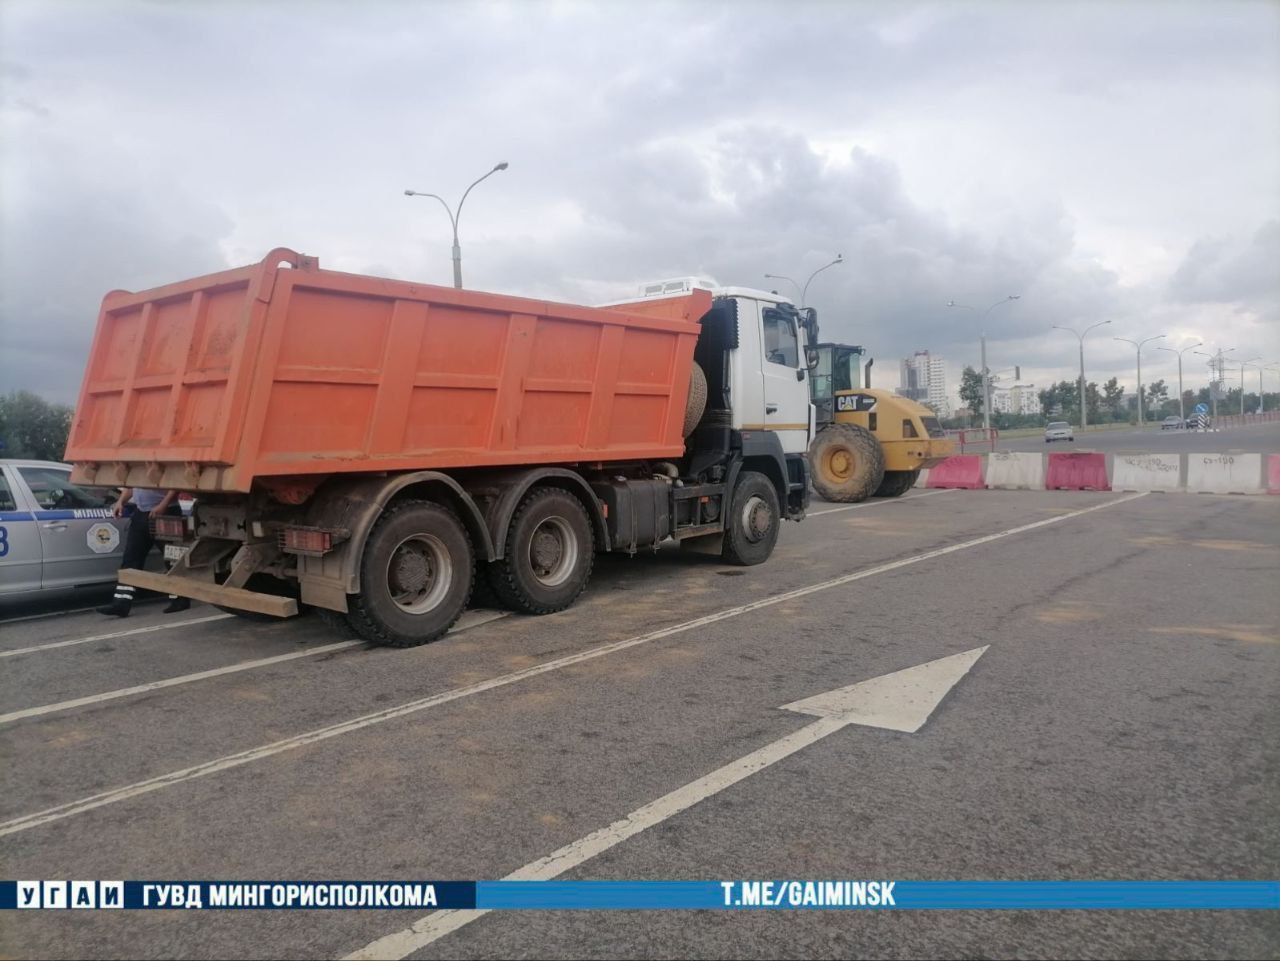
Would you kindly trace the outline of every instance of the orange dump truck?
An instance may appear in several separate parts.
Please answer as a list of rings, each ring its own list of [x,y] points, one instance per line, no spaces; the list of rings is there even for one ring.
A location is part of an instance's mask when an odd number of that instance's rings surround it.
[[[771,553],[781,519],[804,516],[809,478],[803,452],[813,426],[805,382],[805,318],[778,295],[683,280],[653,285],[635,300],[598,309],[321,270],[314,259],[280,248],[253,265],[136,293],[112,291],[103,302],[66,454],[80,482],[193,491],[199,500],[192,519],[155,518],[158,537],[187,546],[169,574],[122,571],[123,582],[212,602],[233,610],[290,617],[306,605],[342,615],[362,637],[403,647],[443,635],[465,608],[477,575],[486,578],[501,601],[529,614],[562,610],[584,590],[596,551],[637,551],[673,538],[743,564],[761,563]]]

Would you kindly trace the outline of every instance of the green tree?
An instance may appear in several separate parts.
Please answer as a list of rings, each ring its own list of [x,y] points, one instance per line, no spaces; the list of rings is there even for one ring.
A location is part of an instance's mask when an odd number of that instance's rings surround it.
[[[1102,395],[1096,382],[1089,382],[1086,387],[1086,400],[1088,415],[1088,419],[1091,424],[1097,424],[1101,419],[1101,413],[1103,401]]]
[[[1122,399],[1124,391],[1123,386],[1119,384],[1117,377],[1113,377],[1103,385],[1103,404],[1107,410],[1112,420],[1123,420],[1126,416]]]
[[[959,395],[961,400],[972,412],[981,417],[983,410],[983,384],[981,374],[969,365],[963,369]]]
[[[63,459],[71,423],[72,409],[65,405],[50,403],[30,391],[16,391],[0,398],[0,456],[19,458],[59,461]]]

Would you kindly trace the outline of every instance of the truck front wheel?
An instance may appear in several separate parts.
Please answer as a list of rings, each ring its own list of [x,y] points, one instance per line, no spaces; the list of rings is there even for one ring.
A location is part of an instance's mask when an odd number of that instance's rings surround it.
[[[349,600],[348,622],[358,635],[374,643],[393,647],[411,647],[431,642],[446,633],[464,611],[473,586],[474,554],[462,522],[446,507],[426,501],[407,500],[390,507],[377,522],[367,540],[361,560],[361,591]]]
[[[516,611],[532,614],[548,614],[567,609],[585,588],[594,562],[594,544],[591,525],[585,510],[576,497],[560,488],[542,487],[531,491],[519,505],[509,525],[503,558],[491,564],[488,573],[492,587],[502,603]]]
[[[722,558],[726,562],[743,566],[757,565],[768,559],[776,543],[780,526],[779,498],[772,482],[762,473],[744,470],[739,477],[732,499],[732,505],[726,518]]]

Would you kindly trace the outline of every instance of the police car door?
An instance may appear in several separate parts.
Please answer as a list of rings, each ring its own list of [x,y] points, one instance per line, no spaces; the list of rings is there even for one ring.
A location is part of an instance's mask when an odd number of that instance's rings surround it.
[[[111,495],[102,489],[81,487],[70,482],[70,469],[56,466],[20,466],[15,469],[36,502],[35,514],[43,551],[43,569],[42,585],[45,589],[71,587],[112,581],[121,561],[126,520],[111,519]]]
[[[0,595],[15,594],[38,591],[41,585],[42,549],[37,525],[24,491],[11,474],[12,468],[0,466]]]

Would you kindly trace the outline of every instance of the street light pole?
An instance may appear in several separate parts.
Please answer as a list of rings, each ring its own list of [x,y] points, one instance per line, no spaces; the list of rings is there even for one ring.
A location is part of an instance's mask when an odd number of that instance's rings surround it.
[[[1086,381],[1085,375],[1083,345],[1084,339],[1088,332],[1100,326],[1111,324],[1110,320],[1096,323],[1085,329],[1083,333],[1077,332],[1073,328],[1057,325],[1051,325],[1052,329],[1061,329],[1071,332],[1077,336],[1079,341],[1079,362],[1080,376],[1079,387],[1081,427],[1082,431],[1087,427]]]
[[[986,350],[985,329],[980,329],[980,358],[982,370],[983,406],[984,429],[990,431],[990,372],[988,368],[986,357]],[[1003,299],[994,303],[983,312],[983,320],[984,324],[991,311],[1004,304],[1021,299],[1019,295],[1009,295]],[[958,303],[954,301],[948,301],[947,306],[952,308],[974,310],[971,306]]]
[[[473,182],[464,192],[458,203],[456,213],[451,209],[446,201],[437,194],[417,191],[406,189],[403,193],[407,196],[418,196],[436,199],[445,209],[451,223],[453,234],[452,254],[454,287],[458,289],[462,289],[461,253],[458,230],[459,221],[463,205],[467,197],[473,188],[493,174],[507,169],[509,165],[506,161],[495,166],[488,172]]]
[[[792,284],[800,295],[797,306],[803,308],[806,304],[808,287],[817,274],[833,266],[844,263],[842,254],[837,254],[835,259],[814,271],[808,278],[803,286],[793,279],[784,275],[777,275],[766,272],[763,276],[768,279],[784,280]]]
[[[1112,338],[1135,345],[1137,353],[1137,399],[1138,427],[1145,426],[1145,421],[1143,405],[1143,391],[1141,375],[1141,347],[1148,342],[1165,337],[1165,333],[1146,338],[1141,341],[1135,341],[1125,338]]]
[[[1183,395],[1183,382],[1182,355],[1186,351],[1202,345],[1201,341],[1180,350],[1161,346],[1156,349],[1159,349],[1173,352],[1177,355],[1178,365],[1178,390],[1180,418],[1185,426],[1186,422]]]

